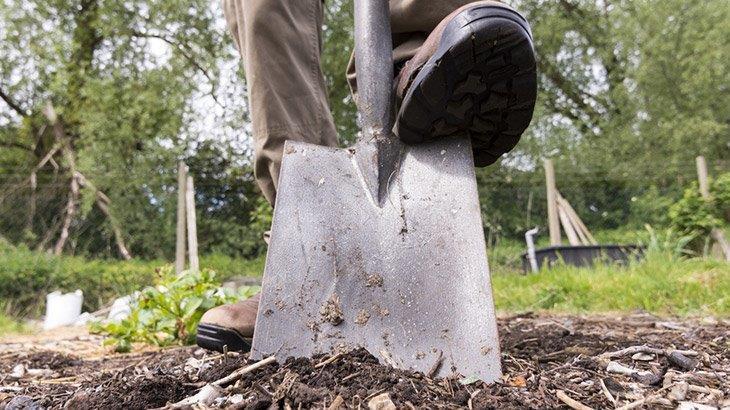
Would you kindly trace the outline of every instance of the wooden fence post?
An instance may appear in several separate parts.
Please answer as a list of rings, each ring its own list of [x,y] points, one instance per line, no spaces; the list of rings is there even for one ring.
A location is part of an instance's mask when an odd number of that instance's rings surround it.
[[[187,167],[181,160],[178,165],[178,181],[177,204],[176,244],[175,269],[178,275],[185,270],[186,244],[186,196],[187,174]]]
[[[709,182],[707,165],[704,156],[698,156],[696,159],[696,164],[698,176],[699,188],[701,196],[706,199],[709,199],[710,195],[709,188]]]
[[[708,171],[706,161],[703,156],[697,156],[696,161],[700,194],[704,199],[708,200],[710,199],[709,184]],[[724,255],[726,261],[730,261],[730,245],[724,235],[724,232],[720,229],[716,227],[712,229],[711,234],[712,238],[718,243]]]
[[[552,246],[557,246],[561,245],[561,241],[560,226],[557,203],[557,193],[554,170],[552,160],[548,159],[544,159],[544,165],[546,180],[547,201],[548,209],[548,221],[550,241]]]
[[[195,194],[193,181],[193,177],[188,175],[187,177],[186,190],[186,207],[187,227],[190,269],[191,271],[195,272],[199,271],[198,247],[196,218],[195,205]]]

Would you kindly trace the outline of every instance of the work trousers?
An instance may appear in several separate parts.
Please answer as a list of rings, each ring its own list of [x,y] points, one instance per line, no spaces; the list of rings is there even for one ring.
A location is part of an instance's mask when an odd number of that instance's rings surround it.
[[[278,179],[285,140],[292,140],[327,146],[337,146],[337,133],[329,107],[324,79],[320,63],[324,4],[322,0],[223,0],[224,13],[229,30],[242,57],[247,84],[249,107],[252,122],[255,157],[254,169],[256,180],[267,200],[274,205]],[[396,67],[411,58],[442,19],[461,6],[475,0],[390,0],[391,25],[394,47],[393,54]],[[355,91],[355,71],[352,57],[346,74],[351,87]]]

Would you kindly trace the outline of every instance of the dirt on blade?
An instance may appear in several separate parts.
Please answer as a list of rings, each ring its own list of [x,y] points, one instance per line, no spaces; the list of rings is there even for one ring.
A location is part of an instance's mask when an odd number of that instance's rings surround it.
[[[250,364],[246,355],[230,354],[226,357],[191,347],[122,355],[117,354],[89,357],[54,348],[54,343],[69,347],[68,340],[30,344],[0,344],[0,409],[13,401],[17,404],[31,400],[37,405],[50,408],[113,409],[157,408],[189,398],[207,388],[215,394],[197,398],[197,403],[214,408],[267,408],[272,405],[307,408],[316,407],[353,408],[392,404],[398,408],[553,408],[578,403],[595,408],[613,407],[642,402],[645,408],[676,408],[681,401],[720,407],[730,405],[730,339],[727,321],[712,319],[675,320],[639,314],[622,317],[572,316],[534,316],[530,314],[499,319],[504,377],[500,382],[488,386],[464,374],[444,379],[432,379],[423,374],[398,370],[386,366],[363,350],[335,356],[322,356],[311,359],[290,359],[281,364],[269,364],[245,374],[218,388],[209,385]],[[76,343],[90,345],[99,342],[98,338],[86,336]]]

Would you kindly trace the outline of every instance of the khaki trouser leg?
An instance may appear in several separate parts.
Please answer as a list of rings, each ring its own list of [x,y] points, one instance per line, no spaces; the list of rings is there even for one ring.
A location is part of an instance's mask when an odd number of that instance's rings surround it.
[[[323,5],[321,0],[223,0],[224,12],[229,28],[243,59],[248,89],[248,98],[253,127],[256,179],[268,201],[274,204],[284,141],[293,140],[328,146],[337,146],[337,135],[329,107],[320,62]],[[391,18],[394,46],[394,59],[397,66],[410,59],[441,20],[457,8],[474,0],[390,0]],[[356,91],[354,61],[350,61],[347,74],[352,89]]]
[[[283,149],[286,140],[302,141],[320,145],[337,146],[337,134],[329,107],[324,80],[320,65],[321,31],[323,16],[323,6],[321,0],[223,0],[224,12],[228,26],[243,59],[248,91],[249,108],[252,121],[255,156],[254,170],[257,182],[269,203],[274,204]]]

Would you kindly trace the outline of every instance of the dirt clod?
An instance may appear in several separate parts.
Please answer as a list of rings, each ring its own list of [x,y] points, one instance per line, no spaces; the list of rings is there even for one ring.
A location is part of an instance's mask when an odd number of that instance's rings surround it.
[[[384,283],[384,280],[382,276],[376,273],[368,275],[366,282],[366,286],[369,287],[382,287]]]
[[[41,410],[44,408],[37,404],[31,397],[25,396],[16,396],[5,406],[5,410]]]
[[[370,314],[367,310],[363,309],[359,311],[357,316],[355,320],[355,323],[359,325],[366,325],[370,318]]]
[[[340,306],[339,297],[334,293],[330,298],[320,309],[320,313],[324,320],[336,326],[340,324],[344,319],[342,310]]]

